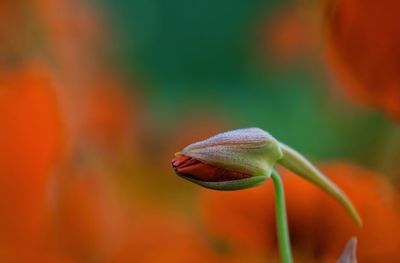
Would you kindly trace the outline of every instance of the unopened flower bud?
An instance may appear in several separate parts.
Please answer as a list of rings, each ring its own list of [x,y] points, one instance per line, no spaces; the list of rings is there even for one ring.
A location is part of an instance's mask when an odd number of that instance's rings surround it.
[[[246,188],[261,184],[264,180],[270,176],[274,165],[282,156],[279,144],[269,133],[257,128],[246,128],[222,133],[199,142],[194,143],[186,147],[173,159],[172,163],[173,167],[177,174],[191,181],[208,188],[223,190],[234,190]]]
[[[278,141],[268,133],[258,128],[247,128],[230,131],[216,135],[205,140],[191,144],[176,154],[176,156],[172,161],[172,165],[177,175],[204,187],[219,190],[234,190],[243,189],[259,185],[266,179],[270,177],[274,166],[277,162],[307,180],[313,183],[328,193],[340,203],[341,203],[358,225],[362,226],[362,220],[351,202],[345,194],[302,155],[288,146]]]

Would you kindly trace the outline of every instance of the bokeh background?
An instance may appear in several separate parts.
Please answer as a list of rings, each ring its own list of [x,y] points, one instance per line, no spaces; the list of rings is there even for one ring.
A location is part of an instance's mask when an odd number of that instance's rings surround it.
[[[340,206],[315,187],[282,169],[287,195],[289,223],[296,262],[335,262],[348,239],[358,236],[358,257],[360,262],[400,262],[399,168],[400,148],[400,32],[398,12],[400,5],[396,0],[288,0],[172,1],[150,0],[2,0],[0,4],[0,262],[278,262],[272,185],[269,181],[257,188],[227,193],[202,189],[175,176],[170,164],[173,154],[187,144],[226,130],[243,127],[260,127],[310,158],[353,199],[364,220],[365,226],[359,230]]]

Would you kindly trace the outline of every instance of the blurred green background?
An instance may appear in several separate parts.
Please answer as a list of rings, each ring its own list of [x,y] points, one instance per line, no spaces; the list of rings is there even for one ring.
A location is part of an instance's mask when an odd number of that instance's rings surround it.
[[[296,11],[313,10],[313,3],[303,1],[195,1],[139,1],[103,1],[103,7],[112,26],[109,52],[126,75],[140,82],[139,88],[144,100],[145,114],[161,130],[180,128],[182,118],[190,118],[200,113],[212,116],[216,115],[230,124],[230,128],[255,126],[263,128],[279,139],[317,160],[353,160],[368,166],[378,167],[380,162],[376,160],[384,149],[382,136],[392,128],[392,123],[380,114],[352,102],[336,88],[338,84],[329,72],[324,58],[323,41],[323,25],[317,25],[320,35],[314,37],[317,43],[311,51],[300,44],[299,50],[287,62],[281,63],[278,58],[283,52],[270,44],[274,35],[264,28],[279,26],[279,18],[287,10],[296,15]],[[299,24],[299,28],[289,29],[300,31],[304,29]],[[317,16],[311,11],[307,12],[310,17]],[[311,37],[306,34],[302,38]]]

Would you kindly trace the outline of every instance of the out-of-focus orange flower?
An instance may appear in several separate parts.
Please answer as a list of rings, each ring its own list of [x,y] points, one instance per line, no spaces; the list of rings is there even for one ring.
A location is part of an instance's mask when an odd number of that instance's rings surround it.
[[[347,193],[358,209],[364,221],[364,227],[359,230],[337,203],[319,189],[291,173],[286,171],[282,172],[285,188],[290,232],[294,255],[296,262],[333,262],[339,257],[346,242],[351,236],[357,236],[359,240],[358,255],[359,262],[396,262],[400,260],[398,249],[400,245],[400,218],[397,209],[398,194],[382,177],[376,174],[349,164],[337,164],[322,167],[322,171]],[[219,239],[224,240],[232,247],[232,251],[240,256],[247,255],[263,258],[268,258],[275,262],[278,250],[276,243],[273,189],[272,183],[267,182],[260,187],[236,192],[223,192],[205,191],[201,200],[204,221],[208,229]]]
[[[119,151],[133,148],[137,120],[136,116],[132,116],[136,102],[124,89],[128,86],[120,79],[101,53],[101,50],[107,42],[105,26],[101,17],[101,11],[97,6],[82,0],[32,0],[32,5],[37,13],[40,24],[43,29],[44,39],[49,47],[47,51],[54,59],[57,75],[60,80],[66,113],[67,124],[73,146],[89,149],[93,153],[97,151],[102,153],[107,152],[114,154]]]
[[[61,120],[61,114],[54,84],[50,74],[45,67],[38,64],[32,64],[6,72],[4,71],[0,73],[0,184],[0,260],[11,259],[19,259],[37,254],[38,247],[44,236],[43,227],[49,175],[61,154],[63,143],[63,126]]]
[[[127,226],[125,234],[125,238],[121,240],[113,256],[106,261],[111,262],[144,262],[148,263],[169,262],[173,263],[196,262],[224,262],[219,255],[209,244],[200,231],[187,221],[175,214],[168,213],[161,211],[149,211],[149,209],[143,209],[142,214],[138,213],[134,216],[135,220],[132,220]]]
[[[29,19],[27,15],[27,7],[25,1],[17,0],[4,0],[0,2],[0,36],[1,40],[0,49],[0,64],[7,64],[17,59],[22,53],[26,52],[29,47],[29,31],[26,25]]]
[[[278,11],[273,17],[268,20],[263,31],[264,44],[269,55],[275,58],[278,62],[285,63],[289,63],[295,61],[308,54],[315,49],[318,43],[318,29],[313,21],[313,16],[311,16],[299,8],[289,7]]]
[[[400,31],[398,13],[400,2],[391,0],[374,1],[370,0],[354,0],[350,1],[340,0],[330,1],[327,20],[327,51],[328,59],[333,69],[337,74],[338,78],[349,93],[359,100],[367,104],[375,106],[384,110],[399,120],[400,116],[400,52],[398,48],[400,44]]]
[[[64,167],[62,172],[58,174],[53,183],[51,210],[49,225],[52,235],[50,240],[52,245],[51,249],[55,250],[61,255],[67,256],[79,262],[83,262],[103,259],[115,249],[115,243],[120,237],[124,230],[125,215],[120,202],[118,202],[117,195],[113,191],[112,182],[109,177],[91,169],[78,168],[69,166],[71,167]]]
[[[138,136],[137,131],[137,116],[134,116],[134,101],[133,97],[123,90],[119,81],[115,81],[102,77],[91,83],[91,87],[82,92],[82,99],[80,107],[82,113],[79,117],[81,129],[82,140],[88,143],[87,147],[94,147],[98,150],[107,150],[113,152],[117,150],[122,150],[133,149],[135,142],[134,138]]]
[[[106,41],[101,36],[101,30],[105,26],[100,24],[100,14],[92,4],[81,0],[31,0],[37,12],[39,20],[42,24],[44,30],[45,38],[49,44],[50,52],[55,58],[56,63],[60,68],[64,76],[70,81],[80,82],[85,79],[92,70],[97,67],[98,61],[96,61],[96,50],[100,47],[99,43]],[[69,87],[70,89],[77,87]]]

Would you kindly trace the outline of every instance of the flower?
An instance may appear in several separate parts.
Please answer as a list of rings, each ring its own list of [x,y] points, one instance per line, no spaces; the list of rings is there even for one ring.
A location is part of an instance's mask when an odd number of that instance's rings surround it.
[[[368,105],[381,109],[399,121],[400,117],[400,68],[398,63],[400,56],[400,52],[397,48],[400,44],[400,28],[398,24],[398,11],[400,7],[400,1],[386,0],[379,1],[369,0],[358,0],[346,1],[341,0],[337,1],[327,1],[329,9],[326,23],[327,27],[326,47],[328,62],[342,85],[345,91],[357,100]]]
[[[168,262],[172,263],[194,262],[194,263],[207,262],[213,263],[234,262],[223,257],[212,245],[201,230],[197,226],[174,211],[175,212],[158,210],[149,211],[145,208],[142,208],[133,221],[131,216],[124,225],[124,232],[119,233],[121,237],[118,241],[118,245],[114,246],[110,254],[102,259],[103,262],[140,262],[153,263]]]
[[[179,176],[205,187],[213,189],[224,190],[234,190],[246,188],[261,184],[264,180],[270,176],[274,165],[282,156],[278,141],[266,132],[258,128],[246,128],[225,132],[209,138],[205,140],[191,144],[183,149],[182,152],[178,152],[172,161],[172,165],[175,171]]]
[[[312,51],[316,48],[318,41],[318,31],[315,23],[313,23],[312,17],[305,12],[295,4],[276,10],[273,15],[269,13],[266,17],[266,23],[263,24],[263,29],[262,33],[265,50],[270,58],[274,59],[276,62],[288,65],[300,61],[309,56]]]
[[[343,192],[298,152],[286,145],[278,141],[268,133],[258,128],[246,128],[226,132],[214,136],[202,141],[191,144],[183,149],[182,152],[178,152],[172,161],[172,165],[177,175],[204,187],[219,190],[236,190],[243,189],[259,185],[269,178],[272,172],[274,166],[277,162],[307,180],[318,186],[337,200],[347,210],[349,214],[359,226],[363,225],[361,219],[351,202]]]
[[[1,90],[0,95],[0,121],[1,125],[0,136],[0,209],[2,213],[0,220],[0,257],[2,262],[25,262],[30,261],[37,256],[42,260],[43,253],[39,252],[43,247],[46,224],[45,214],[48,191],[48,186],[53,177],[52,172],[63,155],[65,145],[64,140],[64,126],[62,122],[62,114],[60,100],[57,94],[54,77],[50,70],[41,62],[30,61],[25,64],[16,66],[0,73]],[[37,259],[40,263],[45,261]]]

